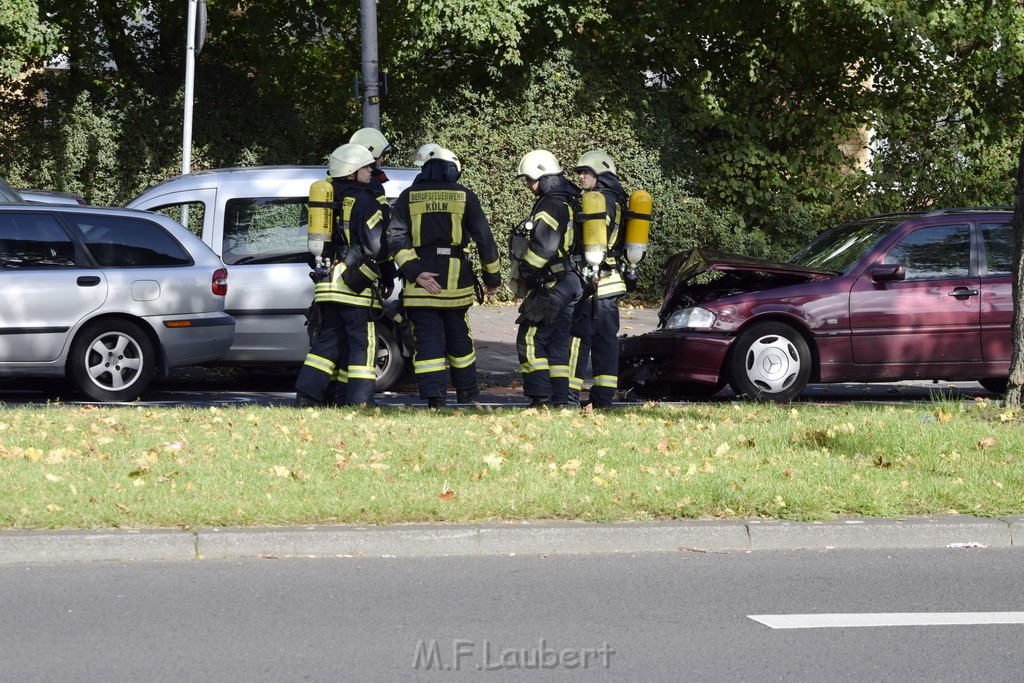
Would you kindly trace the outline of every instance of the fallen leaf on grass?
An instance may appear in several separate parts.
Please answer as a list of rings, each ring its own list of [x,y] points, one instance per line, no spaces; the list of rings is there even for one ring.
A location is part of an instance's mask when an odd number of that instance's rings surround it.
[[[996,445],[996,439],[993,437],[989,437],[984,439],[983,439],[977,443],[979,448],[988,448],[992,447]]]

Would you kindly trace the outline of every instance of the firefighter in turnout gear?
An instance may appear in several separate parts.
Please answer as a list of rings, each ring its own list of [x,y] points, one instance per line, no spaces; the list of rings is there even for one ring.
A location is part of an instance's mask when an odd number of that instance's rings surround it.
[[[450,150],[437,146],[426,151],[421,173],[398,197],[387,232],[388,245],[404,279],[402,299],[414,340],[413,366],[421,397],[433,408],[445,407],[449,370],[459,403],[471,403],[480,395],[476,371],[476,354],[468,323],[468,311],[476,295],[477,282],[467,251],[470,241],[476,244],[482,269],[483,289],[488,294],[495,293],[501,283],[498,250],[477,196],[458,182],[461,166],[457,157]]]
[[[591,285],[575,310],[570,351],[570,396],[578,399],[588,361],[592,362],[593,382],[589,394],[590,404],[597,409],[611,407],[617,387],[619,346],[619,315],[618,300],[626,291],[621,269],[626,194],[616,174],[616,167],[611,157],[603,151],[595,150],[584,153],[579,159],[575,168],[584,192],[599,192],[605,201],[598,201],[604,215],[582,215],[583,220],[598,220],[597,241],[604,256],[603,260],[598,257],[591,273]],[[585,250],[590,247],[585,239]]]
[[[389,214],[368,188],[374,162],[372,154],[361,145],[347,144],[339,147],[330,155],[329,178],[334,194],[327,202],[311,202],[311,208],[325,208],[330,211],[331,237],[323,246],[323,258],[327,259],[328,268],[315,275],[314,302],[320,308],[323,324],[312,344],[296,382],[296,406],[332,404],[373,405],[375,375],[376,335],[374,316],[381,306],[379,288],[390,289],[394,271],[387,272],[387,251],[384,235]]]
[[[524,226],[528,239],[528,246],[516,266],[520,277],[528,289],[518,317],[517,349],[522,373],[524,394],[531,399],[531,405],[569,405],[569,342],[574,309],[582,294],[582,283],[572,264],[575,241],[575,214],[579,211],[580,190],[566,179],[558,160],[547,150],[535,150],[526,154],[519,164],[517,175],[537,198]]]
[[[350,137],[349,144],[356,144],[364,147],[372,154],[374,161],[371,167],[371,179],[368,184],[369,189],[384,207],[390,206],[385,194],[384,184],[390,179],[381,168],[384,156],[393,151],[392,146],[380,131],[372,127],[366,127],[358,130]]]

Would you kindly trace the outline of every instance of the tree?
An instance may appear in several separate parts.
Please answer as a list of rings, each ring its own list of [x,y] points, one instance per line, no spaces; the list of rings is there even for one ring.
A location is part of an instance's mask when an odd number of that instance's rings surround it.
[[[35,0],[0,0],[0,81],[12,83],[18,80],[29,67],[48,54],[53,47],[52,36],[45,24],[41,21],[39,8]]]
[[[1011,325],[1013,344],[1007,390],[1005,398],[1008,407],[1020,409],[1022,402],[1022,390],[1024,390],[1024,144],[1022,142],[1018,158],[1013,219],[1014,249],[1013,261],[1015,265],[1012,287],[1012,293],[1014,304],[1014,312]]]

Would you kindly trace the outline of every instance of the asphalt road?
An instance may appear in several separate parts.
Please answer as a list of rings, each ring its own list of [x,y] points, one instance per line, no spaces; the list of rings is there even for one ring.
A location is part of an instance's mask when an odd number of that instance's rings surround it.
[[[1017,550],[961,549],[939,550],[805,551],[753,553],[670,553],[466,558],[360,558],[0,566],[0,651],[6,680],[65,680],[86,681],[437,680],[486,675],[495,680],[582,679],[652,681],[1017,681],[1024,664],[1023,587]],[[751,617],[769,615],[873,615],[899,613],[937,618],[982,614],[983,624],[775,629]],[[993,615],[1019,620],[993,626]]]

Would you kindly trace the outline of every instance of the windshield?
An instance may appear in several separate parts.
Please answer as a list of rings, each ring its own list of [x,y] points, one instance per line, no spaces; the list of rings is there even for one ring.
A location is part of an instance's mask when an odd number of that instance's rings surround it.
[[[799,266],[845,274],[881,239],[897,224],[885,221],[872,221],[842,225],[820,234],[806,247],[791,257],[788,262]]]

